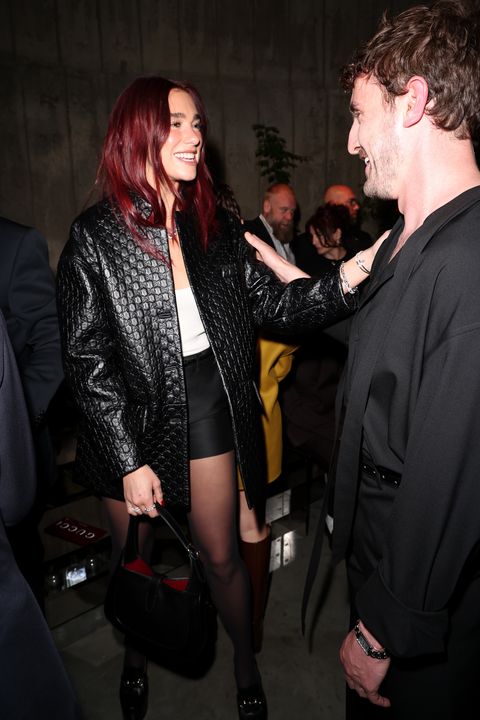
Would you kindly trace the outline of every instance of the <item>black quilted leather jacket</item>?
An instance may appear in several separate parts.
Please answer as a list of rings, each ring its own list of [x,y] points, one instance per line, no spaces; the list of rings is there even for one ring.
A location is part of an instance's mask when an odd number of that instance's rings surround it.
[[[58,266],[58,300],[65,373],[83,417],[79,434],[76,465],[79,480],[104,496],[123,499],[123,476],[146,463],[159,475],[167,505],[189,507],[188,438],[187,410],[179,327],[170,265],[143,251],[105,200],[83,213],[74,223]],[[250,506],[255,504],[265,485],[260,405],[253,382],[257,326],[284,333],[321,326],[350,312],[354,300],[343,298],[336,270],[322,281],[298,280],[286,286],[278,281],[267,268],[255,260],[238,221],[222,211],[207,251],[203,251],[190,216],[177,214],[176,221],[189,280],[228,396],[231,411],[237,460]],[[165,229],[148,229],[148,240],[168,259],[168,244]]]

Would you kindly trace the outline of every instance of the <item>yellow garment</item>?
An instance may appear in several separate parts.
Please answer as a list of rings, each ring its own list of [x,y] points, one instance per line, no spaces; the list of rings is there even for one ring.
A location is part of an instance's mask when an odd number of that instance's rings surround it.
[[[266,481],[269,483],[278,478],[282,469],[282,417],[281,408],[278,400],[279,384],[287,375],[292,366],[294,352],[298,346],[287,345],[264,337],[260,337],[258,343],[260,375],[259,391],[263,406],[263,410],[261,419],[265,438],[267,474]],[[239,475],[239,487],[243,490],[243,485]]]

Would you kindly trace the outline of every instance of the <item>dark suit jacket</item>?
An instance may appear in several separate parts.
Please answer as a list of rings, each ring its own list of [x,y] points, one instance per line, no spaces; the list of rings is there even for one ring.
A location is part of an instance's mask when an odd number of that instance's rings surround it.
[[[80,717],[72,689],[39,606],[16,564],[5,531],[5,524],[18,524],[29,511],[35,496],[35,467],[33,447],[25,401],[14,356],[8,339],[4,318],[0,311],[0,603],[2,618],[0,625],[0,704],[2,720],[18,720],[22,718],[35,718],[39,720],[72,720]]]
[[[402,481],[395,495],[382,543],[376,547],[378,563],[356,595],[355,602],[359,615],[377,639],[399,658],[443,652],[449,627],[449,607],[469,581],[467,568],[476,548],[480,547],[480,484],[479,479],[480,455],[480,187],[465,192],[430,215],[411,237],[393,262],[388,261],[403,222],[399,222],[378,252],[369,284],[351,328],[347,380],[348,399],[337,464],[333,548],[337,560],[347,552],[358,490],[359,460],[366,433],[374,461],[402,474]],[[475,624],[479,622],[480,608],[476,608]],[[370,507],[371,518],[375,517],[375,507]]]
[[[262,221],[258,215],[256,218],[249,220],[245,220],[243,224],[245,230],[253,233],[273,248],[275,249],[270,235],[267,229]]]
[[[41,234],[33,229],[0,217],[0,307],[6,319],[8,332],[18,364],[31,419],[34,424],[39,425],[46,412],[49,404],[63,377],[59,331],[57,318],[54,276],[49,266],[47,243]]]
[[[40,507],[43,502],[42,497],[54,481],[56,469],[55,455],[46,418],[48,407],[63,378],[60,339],[57,315],[54,277],[49,265],[47,243],[43,236],[36,230],[0,217],[0,309],[5,317],[8,333],[15,355],[20,374],[34,435],[37,464],[37,475]],[[16,548],[18,542],[12,538]]]
[[[0,511],[5,525],[15,525],[27,515],[34,500],[36,479],[33,446],[29,421],[22,387],[18,374],[15,358],[8,338],[5,321],[0,311]]]

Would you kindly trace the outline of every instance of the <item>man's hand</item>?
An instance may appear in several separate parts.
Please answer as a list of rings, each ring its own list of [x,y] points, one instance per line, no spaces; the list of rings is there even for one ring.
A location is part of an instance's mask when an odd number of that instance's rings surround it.
[[[390,700],[382,696],[377,691],[387,672],[390,664],[390,659],[378,660],[367,656],[358,643],[353,630],[346,637],[340,650],[340,660],[344,670],[346,681],[350,689],[355,690],[359,696],[367,699],[373,704],[384,707],[390,707]],[[375,639],[362,625],[362,631],[372,646],[381,647]]]

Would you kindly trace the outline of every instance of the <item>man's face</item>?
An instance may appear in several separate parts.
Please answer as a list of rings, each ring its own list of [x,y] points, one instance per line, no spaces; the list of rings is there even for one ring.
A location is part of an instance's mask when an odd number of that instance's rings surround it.
[[[269,199],[264,201],[263,210],[263,215],[272,228],[276,238],[283,243],[289,243],[293,238],[293,231],[294,227],[293,222],[297,205],[295,196],[293,192],[287,188],[278,190],[271,195]]]
[[[337,204],[343,205],[348,209],[350,218],[353,225],[357,220],[360,208],[360,205],[353,191],[349,188],[345,188],[341,197]]]
[[[399,122],[396,106],[387,104],[379,86],[374,80],[361,76],[355,82],[350,104],[353,120],[348,139],[348,151],[352,154],[357,154],[365,164],[366,180],[364,184],[365,195],[382,199],[398,199],[402,156],[400,147]]]

